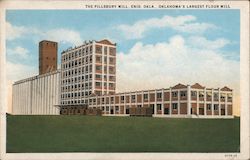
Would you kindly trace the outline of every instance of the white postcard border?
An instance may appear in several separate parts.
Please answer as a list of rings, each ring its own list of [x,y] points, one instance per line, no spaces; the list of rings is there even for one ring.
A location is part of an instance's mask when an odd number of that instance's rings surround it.
[[[64,160],[69,159],[120,159],[141,159],[145,160],[158,159],[246,159],[250,158],[249,153],[249,117],[250,113],[249,106],[249,67],[249,2],[247,1],[171,1],[104,1],[100,2],[94,1],[51,1],[47,0],[41,1],[31,1],[27,0],[21,1],[16,0],[12,1],[1,1],[0,4],[1,11],[0,24],[1,32],[0,47],[0,77],[1,81],[0,86],[0,90],[1,124],[0,122],[1,135],[0,140],[1,144],[0,149],[0,159],[60,159]],[[186,3],[195,4],[229,4],[232,8],[230,9],[240,9],[240,49],[241,53],[240,62],[240,83],[241,105],[241,118],[240,122],[241,128],[240,137],[241,149],[240,153],[29,153],[6,153],[6,119],[7,103],[6,62],[6,55],[4,54],[6,50],[5,45],[5,13],[6,9],[86,9],[84,4],[155,4],[159,3],[170,4],[188,4]]]

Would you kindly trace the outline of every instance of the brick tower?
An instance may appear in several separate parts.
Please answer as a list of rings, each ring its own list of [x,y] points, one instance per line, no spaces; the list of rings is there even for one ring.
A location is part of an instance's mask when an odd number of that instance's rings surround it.
[[[39,75],[44,74],[48,72],[54,71],[57,70],[57,51],[58,49],[57,42],[50,41],[44,40],[40,42],[39,43]]]

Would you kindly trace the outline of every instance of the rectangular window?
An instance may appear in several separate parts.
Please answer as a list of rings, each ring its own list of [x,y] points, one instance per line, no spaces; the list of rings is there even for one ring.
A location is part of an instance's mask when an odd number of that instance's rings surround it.
[[[124,101],[124,96],[121,96],[121,101]]]
[[[111,81],[115,81],[115,77],[113,76],[109,76],[109,80]]]
[[[157,93],[157,99],[161,99],[162,97],[162,93]]]
[[[102,46],[98,45],[96,45],[96,53],[102,53]]]
[[[186,97],[187,92],[185,91],[181,91],[180,94],[181,97]]]
[[[96,75],[96,79],[101,79],[101,75],[97,74]]]
[[[89,47],[90,51],[91,53],[92,51],[92,46]]]
[[[211,109],[211,104],[207,104],[207,110],[210,111]]]
[[[114,84],[113,83],[109,83],[109,87],[112,87],[110,88],[114,87]]]
[[[211,98],[212,93],[211,92],[207,92],[206,94],[207,98]]]
[[[132,95],[131,98],[131,100],[135,100],[135,95]]]
[[[109,50],[111,55],[115,55],[116,51],[116,48],[114,48],[110,47]]]
[[[178,92],[172,92],[172,97],[177,97],[178,96]]]
[[[157,110],[161,110],[162,109],[162,105],[161,104],[157,104]]]
[[[144,100],[148,100],[148,94],[144,94]]]
[[[191,91],[191,95],[192,97],[196,97],[197,96],[197,92],[195,91]]]
[[[102,66],[96,66],[96,70],[99,71],[103,70],[102,69]]]
[[[96,56],[96,62],[101,63],[102,61],[102,57],[100,56]]]
[[[228,95],[228,101],[232,101],[232,94],[228,94],[227,97]]]
[[[204,92],[200,91],[199,94],[199,98],[203,98],[204,96]]]
[[[173,110],[177,110],[178,106],[178,104],[176,103],[172,103],[172,108]]]
[[[225,94],[221,94],[221,97],[220,97],[223,102],[225,99]]]
[[[214,93],[214,99],[218,100],[218,96],[219,98],[218,94],[219,93]]]
[[[115,106],[115,110],[118,111],[119,111],[119,107],[117,106]]]
[[[96,95],[100,96],[101,95],[101,91],[96,91],[96,93],[95,91]]]
[[[114,67],[111,67],[110,65],[109,69],[109,73],[114,73]]]
[[[105,45],[104,50],[104,54],[107,54],[107,47]]]
[[[219,107],[219,105],[218,104],[214,104],[214,110],[217,111]]]
[[[96,82],[96,86],[98,87],[101,87],[101,82]]]
[[[114,63],[114,58],[110,57],[109,59],[109,63],[112,64]]]

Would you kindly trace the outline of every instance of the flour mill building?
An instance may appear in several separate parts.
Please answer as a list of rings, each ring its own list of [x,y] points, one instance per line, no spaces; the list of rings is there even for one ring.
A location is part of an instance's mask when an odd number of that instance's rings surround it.
[[[62,60],[61,68],[62,66],[61,75],[61,105],[74,104],[80,104],[87,103],[90,94],[97,95],[114,94],[116,85],[116,44],[113,44],[107,40],[103,40],[101,41],[91,41],[87,42],[82,45],[75,48],[64,51],[62,53],[61,62]]]
[[[61,53],[61,70],[56,70],[57,62],[52,60],[56,57],[54,53],[57,52],[57,42],[45,41],[40,42],[44,48],[47,44],[50,49],[43,49],[44,52],[39,54],[39,61],[45,58],[46,62],[39,65],[39,69],[44,68],[40,75],[23,80],[14,83],[13,88],[13,114],[20,114],[83,114],[86,108],[99,110],[102,115],[125,116],[134,115],[139,116],[148,115],[156,117],[178,117],[231,118],[233,111],[233,90],[227,87],[219,88],[208,88],[197,83],[192,85],[178,84],[172,87],[152,90],[135,91],[120,93],[116,93],[116,44],[105,39],[100,41],[85,41],[82,45],[72,48],[67,49]],[[57,75],[56,78],[51,78],[52,75]],[[43,83],[41,78],[47,79]],[[24,99],[21,97],[32,97]],[[41,87],[41,90],[36,89]]]

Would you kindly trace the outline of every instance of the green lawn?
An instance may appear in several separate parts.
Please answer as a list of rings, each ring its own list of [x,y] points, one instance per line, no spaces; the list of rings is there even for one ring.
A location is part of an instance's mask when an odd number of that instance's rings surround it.
[[[186,119],[164,118],[136,117],[108,117],[86,116],[17,116],[7,115],[7,152],[239,152],[240,138],[240,118],[228,119]]]

